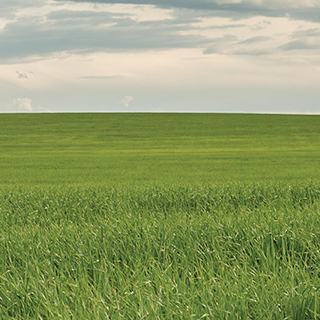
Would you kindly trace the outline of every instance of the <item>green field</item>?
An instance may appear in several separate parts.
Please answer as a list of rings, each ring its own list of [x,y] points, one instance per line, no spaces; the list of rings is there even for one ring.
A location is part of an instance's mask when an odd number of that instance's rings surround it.
[[[254,115],[228,114],[34,114],[6,115],[2,114],[0,118],[0,185],[81,184],[99,184],[104,185],[148,183],[211,183],[231,181],[242,181],[316,179],[320,179],[320,116]]]
[[[320,116],[206,114],[2,114],[0,121],[0,319],[284,319],[320,319]]]

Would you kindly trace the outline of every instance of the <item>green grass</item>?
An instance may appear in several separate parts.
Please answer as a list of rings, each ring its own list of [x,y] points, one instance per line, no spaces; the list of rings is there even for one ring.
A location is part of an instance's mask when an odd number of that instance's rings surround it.
[[[287,180],[320,179],[320,116],[259,115],[223,114],[31,114],[10,115],[1,114],[0,119],[0,185],[89,184],[113,185],[157,183],[205,183],[233,181]]]
[[[320,165],[319,116],[309,116],[194,114],[80,114],[24,115],[0,115],[0,319],[81,319],[320,319]]]
[[[319,289],[320,285],[320,185],[311,183],[302,185],[274,184],[264,184],[237,184],[201,187],[163,186],[147,188],[112,189],[98,188],[53,188],[3,189],[1,193],[0,284],[0,309],[1,319],[244,319],[320,319]]]

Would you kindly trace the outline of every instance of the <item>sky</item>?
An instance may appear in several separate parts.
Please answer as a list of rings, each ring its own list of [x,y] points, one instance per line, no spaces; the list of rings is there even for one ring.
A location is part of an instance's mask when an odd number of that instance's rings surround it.
[[[214,112],[320,114],[320,0],[107,0],[0,0],[0,113],[35,112]]]

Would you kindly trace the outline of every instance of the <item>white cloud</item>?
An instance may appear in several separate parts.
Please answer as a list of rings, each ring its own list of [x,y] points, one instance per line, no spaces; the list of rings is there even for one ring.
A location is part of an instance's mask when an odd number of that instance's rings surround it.
[[[13,100],[13,104],[18,107],[19,111],[24,112],[33,112],[32,101],[30,98],[16,98]]]
[[[133,101],[133,97],[131,96],[126,96],[122,98],[121,101],[124,105],[125,107],[129,107],[130,103]]]
[[[35,110],[36,112],[45,113],[50,113],[53,111],[47,108],[41,107],[40,107]]]
[[[151,112],[156,113],[162,113],[165,111],[161,108],[155,108],[151,110]]]

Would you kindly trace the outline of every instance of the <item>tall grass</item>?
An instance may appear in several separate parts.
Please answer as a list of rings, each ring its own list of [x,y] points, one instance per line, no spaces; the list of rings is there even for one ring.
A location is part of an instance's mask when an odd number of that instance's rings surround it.
[[[320,285],[320,182],[308,182],[292,184],[275,183],[254,183],[207,185],[155,185],[147,187],[108,188],[98,187],[48,187],[2,188],[0,196],[0,319],[237,319],[320,319],[319,289]]]

